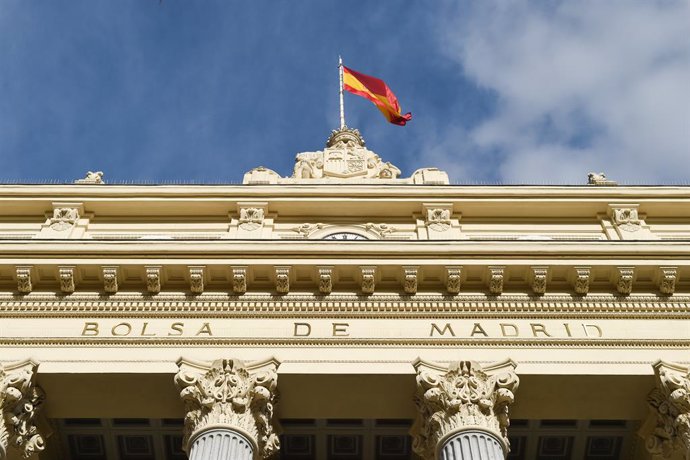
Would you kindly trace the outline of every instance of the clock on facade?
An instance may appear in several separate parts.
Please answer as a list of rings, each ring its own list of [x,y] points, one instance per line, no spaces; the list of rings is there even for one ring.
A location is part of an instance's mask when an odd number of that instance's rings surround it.
[[[367,240],[369,239],[359,234],[348,232],[339,232],[337,233],[333,233],[328,235],[323,238],[325,240]]]

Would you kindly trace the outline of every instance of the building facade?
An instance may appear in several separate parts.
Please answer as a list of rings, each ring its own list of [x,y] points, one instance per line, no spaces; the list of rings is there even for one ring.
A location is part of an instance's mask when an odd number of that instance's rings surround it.
[[[690,458],[690,186],[620,186],[595,173],[581,186],[451,186],[445,173],[434,168],[417,169],[410,178],[400,178],[400,170],[367,149],[359,132],[347,128],[333,132],[324,150],[297,154],[293,176],[285,178],[262,166],[246,173],[243,185],[108,185],[99,172],[68,185],[0,185],[0,459],[31,457],[43,460],[281,459],[288,460],[518,459],[625,460]]]

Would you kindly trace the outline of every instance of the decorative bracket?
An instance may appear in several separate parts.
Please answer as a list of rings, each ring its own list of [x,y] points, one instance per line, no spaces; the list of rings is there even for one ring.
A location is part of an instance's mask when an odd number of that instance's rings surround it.
[[[584,295],[588,294],[591,274],[591,268],[584,266],[580,266],[578,267],[574,267],[573,286],[576,294],[580,295]]]
[[[118,266],[103,266],[102,269],[103,279],[104,285],[104,289],[106,293],[111,294],[117,293],[118,289]]]
[[[287,294],[290,289],[290,278],[291,266],[275,266],[275,283],[276,289],[279,294]]]
[[[69,294],[75,291],[75,266],[59,266],[58,269],[58,273],[60,288],[63,293]]]
[[[546,291],[548,271],[548,267],[544,266],[532,266],[531,269],[531,287],[534,294],[539,295],[543,295]]]
[[[375,289],[375,285],[376,267],[374,266],[360,266],[361,274],[361,289],[362,293],[366,294],[370,294],[374,293]]]
[[[159,293],[161,289],[161,266],[146,266],[146,281],[147,289],[149,293],[154,294]]]
[[[658,284],[660,292],[665,295],[671,295],[675,292],[675,288],[677,279],[677,267],[660,267],[658,273]]]
[[[33,266],[17,266],[16,271],[17,287],[19,292],[23,294],[29,293],[33,290],[32,275]]]
[[[319,289],[320,293],[325,294],[331,293],[333,284],[332,275],[333,277],[333,267],[327,266],[318,267],[319,279]]]
[[[204,266],[188,266],[189,272],[190,288],[191,292],[195,294],[199,294],[203,293],[204,289]]]
[[[247,266],[232,266],[232,289],[235,294],[242,294],[246,292],[247,288]]]
[[[499,295],[503,293],[504,277],[505,267],[501,266],[488,266],[488,272],[489,278],[488,283],[489,291],[491,295]]]
[[[416,294],[417,290],[418,282],[418,267],[414,266],[407,266],[403,267],[404,273],[403,286],[404,292],[411,295]]]
[[[446,266],[446,289],[448,293],[453,294],[457,294],[460,292],[461,284],[462,266]]]
[[[634,273],[634,267],[618,267],[614,273],[616,286],[618,293],[622,295],[628,295],[632,292]]]

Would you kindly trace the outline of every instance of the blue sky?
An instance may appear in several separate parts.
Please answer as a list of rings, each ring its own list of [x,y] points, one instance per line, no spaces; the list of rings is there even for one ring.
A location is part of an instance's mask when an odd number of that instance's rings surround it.
[[[347,66],[385,80],[397,94],[404,111],[412,111],[414,119],[404,128],[389,124],[368,101],[346,94],[347,124],[360,129],[370,148],[402,169],[405,177],[419,167],[436,166],[449,171],[452,181],[463,183],[583,183],[588,171],[605,171],[609,177],[631,183],[687,183],[690,179],[690,11],[688,0],[476,1],[334,1],[126,0],[1,0],[0,5],[0,156],[3,166],[0,180],[74,180],[89,170],[104,170],[106,180],[222,182],[240,182],[244,172],[261,164],[289,176],[296,152],[319,150],[338,121],[337,58],[341,53]]]

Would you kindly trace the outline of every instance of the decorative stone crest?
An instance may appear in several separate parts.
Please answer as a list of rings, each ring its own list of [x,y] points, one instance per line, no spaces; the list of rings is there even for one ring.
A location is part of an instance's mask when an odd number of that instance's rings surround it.
[[[49,219],[49,224],[50,228],[56,231],[63,231],[73,227],[77,222],[79,218],[79,210],[76,208],[55,208],[53,211],[53,217]]]
[[[291,231],[298,233],[304,238],[308,238],[310,234],[315,231],[325,227],[325,225],[320,223],[314,224],[305,223],[299,226],[291,228]]]
[[[397,231],[397,228],[387,224],[380,224],[368,223],[363,227],[367,230],[376,233],[379,237],[384,238],[393,233]]]
[[[372,266],[364,266],[360,268],[361,270],[361,289],[362,293],[366,294],[370,294],[374,293],[375,289],[375,281],[376,267]]]
[[[235,267],[232,267],[232,288],[234,293],[238,294],[242,294],[246,292],[247,288],[247,268],[243,266],[239,266]]]
[[[677,267],[659,267],[659,289],[662,294],[667,295],[672,295],[674,292],[677,279]]]
[[[17,266],[16,269],[17,287],[19,292],[24,294],[32,292],[32,277],[31,273],[32,267],[28,266]]]
[[[281,294],[285,294],[289,292],[290,286],[290,282],[289,278],[290,274],[290,267],[280,266],[275,268],[275,280],[276,288],[277,292]]]
[[[2,420],[0,420],[0,456],[5,458],[4,454],[9,446],[18,449],[25,459],[45,449],[44,439],[37,426],[37,416],[45,399],[43,391],[34,383],[38,364],[30,360],[22,362],[5,366],[0,366],[0,410],[2,414]]]
[[[506,455],[509,450],[507,431],[509,424],[509,406],[513,403],[520,380],[514,372],[515,364],[510,360],[483,368],[477,363],[470,361],[453,362],[447,367],[419,360],[415,362],[417,389],[414,401],[418,411],[416,420],[411,431],[413,438],[413,449],[421,458],[428,459],[436,458],[435,453],[439,446],[447,437],[464,429],[481,427],[494,435],[502,444]]]
[[[84,179],[78,179],[73,182],[76,184],[95,184],[100,185],[105,184],[103,177],[104,173],[101,171],[91,172],[93,171],[88,171]]]
[[[537,295],[543,295],[546,290],[548,270],[548,267],[532,267],[531,278],[531,285],[533,293]]]
[[[457,294],[460,292],[461,282],[462,267],[446,267],[446,289],[448,293],[453,294]]]
[[[624,295],[628,295],[631,293],[632,289],[634,273],[634,267],[618,267],[617,272],[616,287],[619,294]]]
[[[450,228],[451,222],[451,210],[446,208],[427,208],[426,211],[426,226],[430,229],[438,232],[442,232],[446,231]]]
[[[411,295],[416,294],[417,290],[418,282],[418,267],[411,267],[403,267],[404,272],[403,287],[405,293]]]
[[[332,275],[333,271],[332,267],[319,267],[318,271],[319,273],[319,289],[320,293],[325,294],[331,293],[333,284],[332,279]]]
[[[59,267],[58,272],[60,287],[61,291],[66,294],[73,293],[75,289],[75,271],[74,267]]]
[[[155,266],[146,267],[146,279],[147,289],[149,293],[154,294],[159,293],[161,289],[161,267]]]
[[[103,272],[104,289],[106,293],[113,294],[118,291],[118,267],[103,267]]]
[[[204,289],[204,267],[196,266],[190,266],[189,269],[190,288],[191,292],[195,294],[199,294],[203,293]]]
[[[613,223],[622,230],[628,232],[635,232],[641,230],[641,222],[638,215],[637,205],[631,205],[628,207],[611,207],[611,212]]]
[[[575,291],[578,295],[586,295],[589,290],[589,286],[591,270],[590,267],[575,267],[575,273],[573,282],[573,286]]]
[[[488,280],[489,292],[493,295],[499,295],[503,292],[504,272],[505,268],[501,266],[488,266],[489,274],[489,282]]]
[[[276,395],[278,361],[272,359],[262,362],[246,364],[239,360],[225,359],[215,361],[209,365],[181,359],[178,363],[179,371],[175,377],[175,382],[180,392],[180,396],[185,406],[185,415],[183,445],[188,454],[195,438],[206,430],[225,426],[238,431],[247,437],[255,446],[255,458],[269,458],[277,452],[280,445],[278,435],[279,428],[274,418],[274,407]]]
[[[675,453],[685,454],[686,459],[690,456],[690,370],[682,366],[660,361],[654,365],[656,380],[656,388],[647,396],[652,415],[651,424],[653,428],[647,437],[646,442],[647,449],[650,453],[658,455],[665,459],[671,459]]]
[[[241,208],[240,210],[239,227],[245,230],[250,231],[255,230],[259,228],[263,225],[264,217],[264,209],[260,208],[251,207],[249,208]]]
[[[607,186],[616,186],[618,182],[611,180],[607,179],[606,175],[602,172],[598,173],[590,172],[588,175],[588,185]]]
[[[395,179],[399,176],[400,170],[389,162],[383,162],[378,155],[366,148],[364,140],[358,130],[345,127],[332,132],[323,151],[299,153],[296,157],[292,178],[299,179],[326,179],[330,178],[341,179],[366,178]]]

